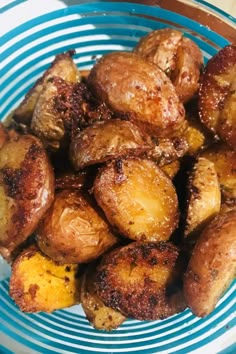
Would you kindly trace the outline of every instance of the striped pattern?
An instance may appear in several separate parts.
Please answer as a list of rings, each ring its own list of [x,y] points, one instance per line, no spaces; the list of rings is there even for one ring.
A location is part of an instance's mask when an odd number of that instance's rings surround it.
[[[206,61],[222,47],[229,43],[225,39],[195,22],[173,13],[157,8],[131,4],[119,4],[103,2],[99,3],[87,3],[70,7],[66,9],[59,9],[32,19],[2,36],[0,44],[1,50],[1,77],[2,87],[0,99],[1,119],[4,119],[21,100],[30,87],[49,65],[56,54],[72,48],[76,49],[75,61],[81,69],[86,69],[92,66],[97,58],[110,51],[131,50],[140,38],[151,30],[159,28],[170,27],[181,29],[201,47]],[[162,321],[150,322],[141,322],[133,320],[128,320],[116,331],[109,333],[94,330],[85,318],[80,306],[50,314],[41,313],[37,314],[24,314],[19,311],[8,296],[8,281],[3,279],[0,283],[0,315],[3,338],[1,342],[0,352],[8,353],[4,346],[15,353],[19,347],[23,351],[33,353],[115,353],[179,353],[202,352],[203,348],[213,348],[214,343],[218,343],[218,348],[223,349],[233,344],[233,328],[236,324],[235,314],[236,310],[235,299],[236,281],[222,298],[214,312],[205,319],[196,318],[189,310]],[[224,338],[224,342],[219,342],[219,338]]]

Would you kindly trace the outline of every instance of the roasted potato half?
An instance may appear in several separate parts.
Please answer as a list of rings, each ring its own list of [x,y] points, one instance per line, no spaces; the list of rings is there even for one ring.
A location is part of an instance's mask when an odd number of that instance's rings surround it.
[[[211,161],[214,165],[217,173],[221,189],[223,199],[228,200],[236,200],[236,151],[232,150],[228,145],[219,143],[221,144],[216,144],[212,146],[200,154],[202,157],[206,158]]]
[[[156,242],[143,243],[141,242],[132,242],[131,244],[115,250],[104,255],[101,262],[96,269],[95,282],[96,292],[106,305],[121,312],[126,316],[141,320],[152,320],[163,319],[181,311],[185,308],[185,302],[180,287],[181,269],[178,249],[170,243]]]
[[[205,68],[201,81],[199,93],[199,110],[201,121],[211,130],[215,133],[223,140],[229,144],[232,148],[236,149],[236,89],[236,45],[229,45],[220,50],[214,57],[209,60]]]
[[[218,301],[233,279],[236,271],[236,239],[235,235],[236,225],[236,210],[225,213],[221,213],[213,219],[207,227],[202,232],[195,246],[186,272],[184,278],[184,293],[187,304],[195,315],[199,317],[204,317],[213,311]]]
[[[107,104],[112,109],[117,112],[125,112],[129,113],[130,119],[144,131],[152,136],[163,137],[171,136],[181,129],[184,121],[185,113],[184,108],[177,97],[174,86],[161,69],[134,53],[124,52],[115,52],[105,55],[99,59],[92,69],[88,77],[88,84],[95,96]]]
[[[49,210],[36,231],[37,243],[41,251],[56,261],[64,263],[85,263],[97,258],[117,242],[117,238],[111,233],[107,224],[99,214],[81,191],[71,190],[65,190],[56,194],[53,204]]]
[[[164,71],[167,76],[169,76],[175,87],[178,95],[182,102],[186,102],[193,97],[193,96],[197,91],[199,86],[200,70],[203,64],[203,57],[200,48],[193,41],[186,37],[183,37],[183,33],[174,29],[168,28],[155,30],[140,39],[139,44],[135,47],[134,51],[150,62],[155,64]]]
[[[36,245],[32,245],[18,256],[12,265],[12,272],[10,280],[10,295],[15,302],[19,307],[21,311],[28,312],[38,312],[40,311],[49,312],[74,305],[80,302],[80,279],[78,273],[79,269],[78,265],[70,264],[59,264],[41,253]]]
[[[178,225],[179,216],[178,209],[178,202],[176,192],[171,180],[166,175],[155,163],[149,160],[136,158],[138,159],[131,159],[117,160],[110,163],[101,169],[95,180],[94,187],[94,194],[97,202],[104,212],[110,223],[123,235],[133,240],[154,241],[167,240]]]
[[[193,235],[197,233],[215,216],[219,213],[221,204],[221,196],[220,187],[216,171],[213,163],[209,160],[205,158],[201,157],[196,161],[192,170],[189,178],[188,193],[189,194],[188,198],[187,215],[186,219],[185,236],[186,237]]]
[[[138,155],[152,148],[152,143],[150,138],[142,133],[140,131],[134,124],[128,121],[117,119],[113,119],[94,124],[78,133],[72,140],[70,148],[70,158],[75,169],[80,170],[87,166],[104,162],[116,158],[123,157],[129,155]]]
[[[69,82],[76,82],[80,80],[80,76],[79,71],[73,61],[72,56],[76,53],[73,51],[68,51],[68,52],[57,55],[49,68],[43,75],[35,84],[26,95],[24,99],[16,109],[13,114],[13,118],[16,122],[25,124],[30,125],[31,120],[35,107],[37,101],[40,95],[43,90],[46,83],[49,80],[53,77],[58,77]]]
[[[95,277],[95,265],[91,264],[87,268],[82,277],[81,286],[81,304],[87,318],[94,328],[99,330],[103,330],[110,331],[120,326],[127,318],[119,312],[120,311],[115,310],[110,307],[106,306],[102,300],[98,297],[95,291],[94,279]]]
[[[30,135],[15,135],[7,140],[0,150],[0,252],[6,260],[10,261],[18,246],[28,238],[36,228],[43,215],[50,206],[54,197],[54,177],[53,170],[41,142],[37,138]]]

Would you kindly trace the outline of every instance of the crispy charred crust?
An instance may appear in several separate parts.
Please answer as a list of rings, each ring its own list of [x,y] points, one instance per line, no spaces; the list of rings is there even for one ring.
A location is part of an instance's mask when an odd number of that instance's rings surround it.
[[[33,87],[28,91],[25,97],[17,109],[15,110],[13,114],[13,118],[16,122],[21,123],[28,125],[30,125],[31,120],[36,102],[44,87],[44,85],[47,79],[51,77],[52,73],[54,72],[54,68],[57,64],[59,62],[67,58],[71,58],[75,53],[75,51],[74,50],[70,50],[65,53],[58,54],[53,61],[48,69],[44,72],[43,76],[38,79],[35,83]]]
[[[235,86],[234,82],[236,73],[236,45],[230,45],[225,47],[209,60],[202,75],[199,92],[199,112],[201,121],[211,130],[216,133],[225,141],[235,148],[236,132],[233,123],[226,114],[227,113],[224,109],[227,100],[229,96],[234,94],[232,86]]]
[[[114,250],[103,257],[101,262],[96,271],[95,285],[97,294],[104,302],[108,306],[120,311],[126,316],[141,320],[152,320],[165,318],[184,309],[185,306],[178,283],[180,278],[180,273],[176,272],[175,268],[179,254],[178,249],[173,245],[169,243],[148,243],[134,242],[127,246]],[[157,272],[162,272],[163,268],[169,275],[163,280]]]
[[[31,234],[35,229],[39,221],[44,213],[50,205],[54,196],[54,175],[49,161],[40,141],[36,138],[29,135],[18,136],[13,140],[17,148],[17,144],[23,144],[26,148],[25,156],[19,155],[19,159],[23,159],[18,168],[13,168],[7,167],[7,161],[0,171],[0,178],[4,193],[4,199],[8,206],[7,215],[8,221],[1,236],[0,245],[4,247],[1,252],[6,259],[11,261],[11,253],[13,258],[16,251],[19,247]],[[18,158],[16,150],[16,158]]]

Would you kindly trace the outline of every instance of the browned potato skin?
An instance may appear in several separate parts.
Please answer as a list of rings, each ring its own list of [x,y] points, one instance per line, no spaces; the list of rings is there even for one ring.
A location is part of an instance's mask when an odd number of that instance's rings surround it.
[[[0,236],[0,252],[6,260],[10,261],[13,254],[17,247],[29,237],[35,229],[42,217],[53,201],[54,195],[54,176],[53,171],[41,142],[37,138],[30,135],[15,135],[4,144],[0,151],[0,197],[1,201]]]
[[[181,276],[179,261],[179,251],[172,243],[156,242],[151,243],[133,242],[131,244],[115,250],[104,255],[100,264],[96,270],[95,284],[97,294],[107,306],[119,311],[128,317],[132,317],[139,320],[152,320],[163,319],[185,309],[185,302],[179,286],[179,280]]]
[[[176,53],[182,39],[183,33],[174,29],[167,28],[165,29],[155,30],[146,35],[142,37],[137,45],[134,49],[134,52],[140,55],[149,61],[155,64],[165,72],[168,77],[175,68]]]
[[[148,62],[140,56],[134,53],[122,52],[115,52],[103,56],[93,67],[88,77],[88,83],[93,93],[101,100],[117,112],[128,112],[130,115],[130,119],[144,131],[153,136],[161,137],[171,136],[181,129],[183,124],[185,115],[183,106],[176,95],[174,87],[163,71],[153,64]]]
[[[185,103],[191,99],[197,91],[199,86],[200,69],[203,64],[203,57],[199,47],[191,40],[189,38],[183,37],[183,33],[174,29],[166,28],[167,29],[156,30],[151,32],[140,40],[134,51],[150,62],[154,63],[165,72],[167,76],[169,76],[175,87],[180,100]]]
[[[219,135],[221,139],[228,143],[232,148],[236,149],[236,126],[235,121],[236,113],[235,115],[236,89],[236,45],[229,45],[220,50],[214,57],[209,60],[205,68],[201,81],[199,92],[199,112],[201,121],[211,130]]]
[[[97,258],[117,242],[117,238],[111,233],[108,226],[81,191],[70,190],[66,190],[58,193],[55,198],[53,205],[48,211],[45,217],[36,232],[37,239],[37,243],[41,251],[56,261],[63,263],[87,263]]]
[[[103,330],[110,331],[119,327],[127,318],[119,312],[105,305],[101,299],[99,298],[95,292],[94,278],[95,276],[95,265],[91,263],[88,267],[82,277],[81,284],[81,304],[87,318],[94,328],[99,330]]]
[[[188,201],[186,222],[185,233],[184,231],[185,237],[195,236],[199,234],[200,230],[215,216],[219,213],[221,204],[221,196],[220,187],[216,170],[214,164],[209,160],[203,157],[199,157],[195,163],[189,177],[188,190]]]
[[[57,174],[55,180],[55,189],[58,190],[62,190],[79,189],[83,188],[86,182],[86,178],[88,178],[88,173],[84,171],[79,172],[69,171],[68,170]]]
[[[78,274],[78,265],[70,264],[64,264],[64,265],[54,262],[53,260],[42,254],[35,244],[26,249],[17,257],[12,266],[12,272],[10,280],[10,284],[9,293],[12,298],[19,307],[21,311],[28,312],[37,312],[41,311],[48,312],[78,304],[80,301],[80,280]]]
[[[137,126],[130,122],[118,119],[113,119],[106,121],[96,123],[80,132],[72,139],[70,150],[70,157],[73,165],[76,170],[80,170],[87,166],[104,162],[112,159],[129,155],[139,155],[152,148],[153,145],[149,137],[141,133]]]
[[[68,52],[57,55],[47,71],[46,70],[42,77],[38,79],[33,87],[29,91],[26,95],[24,99],[16,110],[14,111],[13,118],[16,122],[25,124],[29,125],[31,120],[36,103],[40,95],[43,90],[46,83],[49,80],[54,76],[59,77],[69,82],[75,82],[79,81],[80,77],[79,71],[73,61],[72,56],[75,54],[74,51],[68,51]]]
[[[219,214],[216,218],[212,220],[202,233],[195,247],[186,272],[184,278],[184,293],[187,304],[195,315],[199,317],[204,317],[212,312],[221,296],[230,284],[234,277],[236,269],[236,240],[235,236],[236,224],[236,209],[225,213]]]
[[[219,143],[212,146],[203,152],[202,151],[201,156],[206,158],[211,161],[214,165],[217,172],[222,194],[222,196],[225,201],[236,200],[236,151],[233,150],[225,144]]]
[[[94,187],[94,195],[98,204],[103,210],[108,220],[122,235],[134,240],[151,241],[161,241],[168,240],[171,234],[177,226],[179,218],[177,194],[171,180],[167,176],[154,162],[144,159],[127,159],[114,161],[102,168],[95,180]]]
[[[199,87],[200,74],[200,70],[203,64],[203,57],[199,47],[193,41],[188,38],[183,37],[180,45],[177,50],[176,57],[176,65],[175,69],[172,73],[170,78],[174,85],[178,96],[181,102],[185,103],[189,101],[194,95],[197,91]]]

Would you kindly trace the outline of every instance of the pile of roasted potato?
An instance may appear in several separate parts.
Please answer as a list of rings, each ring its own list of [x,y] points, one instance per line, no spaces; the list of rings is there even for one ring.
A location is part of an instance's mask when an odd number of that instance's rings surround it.
[[[27,94],[22,102],[13,112],[10,120],[0,127],[0,253],[11,264],[10,295],[21,310],[26,312],[53,311],[80,303],[90,323],[97,329],[113,330],[129,317],[141,320],[163,319],[189,307],[196,316],[204,317],[210,313],[235,276],[236,260],[236,45],[229,45],[218,52],[204,68],[202,54],[198,46],[181,32],[173,29],[155,30],[142,38],[132,52],[116,52],[105,55],[98,60],[90,72],[80,72],[73,60],[74,50],[57,55],[50,67]]]

